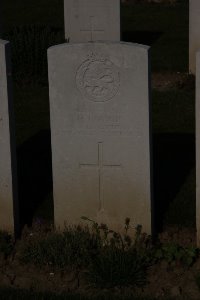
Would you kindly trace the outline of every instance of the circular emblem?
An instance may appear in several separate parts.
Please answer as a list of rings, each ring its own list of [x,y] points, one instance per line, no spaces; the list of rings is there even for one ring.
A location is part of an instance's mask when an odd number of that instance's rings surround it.
[[[76,84],[81,93],[87,98],[95,102],[104,102],[109,100],[115,96],[119,88],[120,81],[119,74],[116,66],[107,58],[99,57],[95,55],[92,55],[85,61],[83,63],[78,69],[76,75]]]

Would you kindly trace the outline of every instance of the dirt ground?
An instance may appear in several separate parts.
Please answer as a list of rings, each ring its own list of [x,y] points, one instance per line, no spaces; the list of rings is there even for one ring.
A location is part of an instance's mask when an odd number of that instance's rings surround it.
[[[199,274],[200,270],[200,258],[198,258],[196,262],[190,268],[186,268],[178,264],[171,265],[164,261],[150,268],[148,274],[149,284],[144,291],[145,295],[151,294],[155,297],[170,296],[183,296],[187,299],[200,299],[200,291],[195,281],[195,277]],[[186,228],[181,229],[174,227],[169,227],[161,234],[160,234],[159,238],[161,242],[175,242],[184,247],[195,246],[196,244],[196,234],[195,230]]]
[[[18,259],[18,255],[17,251],[12,258],[6,260],[1,257],[0,262],[0,286],[15,288],[26,289],[32,291],[47,291],[55,293],[70,292],[80,293],[88,296],[97,295],[100,293],[107,293],[127,295],[135,294],[136,293],[142,296],[151,296],[158,298],[167,296],[178,297],[185,299],[200,299],[200,290],[196,283],[195,278],[200,272],[200,257],[191,267],[187,268],[179,264],[170,264],[164,261],[150,267],[148,271],[148,283],[144,289],[139,289],[135,290],[131,288],[116,288],[108,290],[99,290],[89,286],[84,278],[84,272],[76,273],[69,270],[57,270],[50,266],[39,269],[38,267],[31,265],[21,265]],[[173,227],[167,229],[159,236],[160,242],[169,242],[174,241],[183,246],[195,246],[196,237],[195,235],[195,231],[190,229],[180,229]]]

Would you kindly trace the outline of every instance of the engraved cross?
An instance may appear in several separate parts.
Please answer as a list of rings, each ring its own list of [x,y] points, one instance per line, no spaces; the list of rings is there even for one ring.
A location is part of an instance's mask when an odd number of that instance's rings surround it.
[[[98,144],[98,163],[96,164],[85,164],[80,163],[79,166],[81,168],[94,168],[98,170],[98,186],[99,204],[99,210],[102,210],[103,208],[103,170],[106,168],[121,168],[121,164],[104,164],[103,161],[103,144],[104,143],[100,142]]]
[[[95,16],[89,16],[90,19],[89,20],[90,28],[88,29],[82,29],[79,31],[84,32],[89,32],[90,34],[90,41],[94,41],[94,37],[93,34],[97,32],[104,32],[104,31],[103,29],[99,29],[95,28],[95,26],[94,22]]]

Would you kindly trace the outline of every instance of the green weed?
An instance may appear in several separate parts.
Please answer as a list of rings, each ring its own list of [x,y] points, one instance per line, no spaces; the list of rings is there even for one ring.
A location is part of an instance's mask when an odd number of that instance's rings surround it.
[[[112,230],[110,230],[106,224],[99,224],[91,220],[86,217],[82,217],[82,219],[90,221],[92,223],[92,227],[98,237],[101,237],[101,245],[98,249],[97,254],[91,258],[87,274],[90,282],[94,285],[101,288],[104,287],[106,288],[126,286],[133,285],[131,286],[143,287],[147,282],[146,271],[151,261],[151,253],[150,238],[142,233],[141,226],[137,226],[135,236],[132,240],[128,233],[130,219],[126,217],[125,224],[125,234],[123,235]]]
[[[199,255],[199,249],[195,247],[192,246],[188,247],[183,247],[175,243],[172,242],[170,243],[161,244],[156,250],[155,248],[155,258],[159,260],[165,260],[170,264],[180,264],[187,268],[191,267]]]
[[[76,269],[78,268],[87,266],[90,256],[92,256],[98,246],[98,241],[95,236],[90,234],[88,227],[82,228],[79,226],[75,226],[73,227],[65,227],[63,232],[55,230],[51,228],[46,232],[41,229],[34,230],[30,232],[30,230],[24,233],[23,240],[19,249],[19,258],[21,262],[26,263],[32,263],[37,265],[41,267],[45,265],[50,265],[59,268],[64,268],[68,267]]]

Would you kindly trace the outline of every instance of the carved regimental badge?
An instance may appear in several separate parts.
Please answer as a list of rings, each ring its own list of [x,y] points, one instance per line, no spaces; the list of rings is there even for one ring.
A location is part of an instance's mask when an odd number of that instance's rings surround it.
[[[108,58],[93,53],[88,55],[88,59],[81,64],[77,71],[76,76],[76,83],[77,87],[80,91],[86,98],[95,102],[104,102],[109,100],[115,96],[119,89],[120,81],[119,73],[117,68]]]

